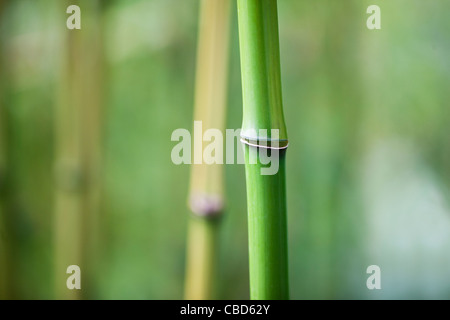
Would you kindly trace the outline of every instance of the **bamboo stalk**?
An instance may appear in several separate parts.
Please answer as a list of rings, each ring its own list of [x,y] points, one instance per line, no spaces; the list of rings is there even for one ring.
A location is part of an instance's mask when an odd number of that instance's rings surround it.
[[[62,55],[62,72],[60,80],[60,86],[59,97],[55,112],[55,172],[56,176],[55,193],[55,284],[56,299],[77,299],[81,298],[80,290],[69,290],[66,286],[67,275],[66,270],[69,265],[78,265],[83,270],[81,249],[82,245],[82,219],[83,185],[84,179],[81,146],[81,89],[85,75],[81,74],[82,44],[81,32],[65,30],[65,40]]]
[[[102,19],[97,19],[101,9],[100,1],[85,1],[80,4],[82,8],[82,30],[65,30],[66,47],[63,55],[59,102],[56,109],[55,148],[55,166],[57,176],[55,194],[55,269],[56,277],[55,282],[57,299],[75,299],[92,296],[95,280],[95,273],[98,269],[101,225],[100,220],[101,166],[102,134],[103,77],[103,65],[104,61],[102,35],[101,31]],[[67,275],[65,271],[69,265],[78,265],[82,272],[82,290],[68,290],[66,286]]]
[[[185,298],[188,300],[207,300],[214,298],[214,279],[216,275],[216,258],[218,234],[218,220],[198,217],[190,217],[188,233],[188,250],[186,278]]]
[[[224,194],[223,189],[223,166],[219,164],[191,164],[191,179],[189,199],[189,206],[193,214],[189,220],[186,271],[185,298],[198,300],[211,299],[214,295],[215,262],[217,254],[217,235],[218,223],[217,219],[223,211]],[[194,121],[202,121],[202,127],[204,131],[213,128],[218,129],[224,132],[225,122],[227,69],[228,61],[230,0],[202,0],[200,7],[200,16],[197,58],[195,103]],[[203,149],[194,150],[194,158],[203,156]]]
[[[250,289],[251,299],[289,299],[288,273],[285,176],[285,156],[288,143],[282,105],[277,10],[277,0],[238,0],[238,15],[243,95],[243,123],[241,135],[245,150],[248,211],[249,245]],[[261,170],[268,166],[263,164],[261,152],[268,148],[269,156],[278,154],[279,169],[274,175],[263,175]],[[276,136],[271,130],[278,130]],[[261,128],[267,132],[260,132]]]
[[[9,298],[9,288],[8,263],[9,257],[7,250],[7,231],[5,206],[6,208],[5,200],[6,192],[7,158],[6,154],[7,150],[6,143],[6,125],[5,102],[4,98],[5,92],[5,80],[4,61],[3,63],[4,56],[3,47],[4,41],[2,32],[0,34],[0,299],[5,299]],[[4,1],[0,0],[0,31],[3,30],[2,22],[4,11]]]
[[[87,179],[84,202],[84,229],[86,233],[83,246],[85,252],[84,256],[86,269],[84,273],[85,284],[90,287],[85,293],[86,297],[95,297],[96,273],[100,270],[103,234],[101,210],[102,176],[103,138],[103,123],[105,86],[104,88],[105,60],[103,26],[105,22],[103,14],[112,1],[90,0],[89,5],[90,14],[83,21],[89,28],[89,34],[86,35],[85,44],[86,51],[83,66],[85,74],[90,74],[85,80],[84,89],[83,116],[83,131],[82,140],[84,165]]]
[[[11,102],[11,84],[10,80],[11,72],[10,65],[7,63],[8,55],[6,47],[8,43],[7,39],[9,28],[5,23],[3,18],[7,13],[7,5],[9,1],[5,0],[0,0],[0,261],[0,299],[17,299],[19,294],[17,284],[18,275],[17,270],[18,265],[17,252],[19,250],[18,229],[13,203],[14,191],[14,184],[12,173],[15,170],[12,152],[11,108],[8,106]]]

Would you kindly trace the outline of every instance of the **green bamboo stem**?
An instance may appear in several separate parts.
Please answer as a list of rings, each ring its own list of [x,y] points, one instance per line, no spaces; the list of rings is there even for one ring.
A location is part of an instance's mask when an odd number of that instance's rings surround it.
[[[270,149],[270,152],[279,152],[279,171],[273,175],[262,175],[261,169],[268,166],[261,163],[262,146],[286,148],[288,143],[282,105],[277,11],[277,0],[238,0],[238,13],[243,99],[243,115],[242,138],[245,150],[248,211],[249,245],[250,291],[250,299],[289,299],[286,211],[285,170],[285,158],[286,150]],[[278,136],[272,135],[271,129],[278,129]],[[258,131],[265,128],[266,133]],[[257,159],[253,165],[251,159]]]
[[[189,219],[186,270],[185,298],[199,300],[213,299],[214,295],[216,269],[218,217],[222,214],[224,198],[223,185],[223,166],[219,164],[208,165],[204,164],[191,164],[191,179],[189,197],[189,206],[193,214]],[[218,129],[224,132],[228,55],[230,0],[202,0],[200,7],[200,17],[197,56],[196,85],[194,121],[202,121],[203,131],[213,128]],[[203,149],[193,151],[203,154]]]

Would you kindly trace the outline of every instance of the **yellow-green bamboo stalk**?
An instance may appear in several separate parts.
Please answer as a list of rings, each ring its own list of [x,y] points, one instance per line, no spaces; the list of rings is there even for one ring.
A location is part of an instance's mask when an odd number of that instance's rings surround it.
[[[0,91],[0,299],[6,299],[8,296],[8,287],[7,262],[8,258],[6,245],[7,245],[6,229],[5,220],[5,203],[6,173],[6,161],[5,156],[6,150],[4,142],[4,136],[3,132],[4,128],[3,122],[5,121],[3,110],[2,94]],[[3,84],[0,78],[0,86]],[[1,47],[0,50],[1,53]]]
[[[84,84],[85,91],[82,110],[83,126],[82,145],[84,166],[87,180],[85,187],[84,210],[84,229],[86,233],[85,241],[83,246],[86,269],[84,273],[85,284],[90,286],[85,294],[86,298],[95,296],[95,279],[100,267],[102,237],[103,233],[101,214],[101,182],[102,173],[101,169],[103,145],[104,84],[105,62],[103,29],[104,21],[103,13],[107,5],[105,1],[97,0],[91,0],[88,7],[90,14],[85,17],[84,22],[89,31],[86,37],[83,68],[84,73],[89,75]]]
[[[55,279],[56,297],[62,299],[78,299],[82,297],[89,297],[93,289],[92,285],[97,263],[96,259],[98,255],[100,225],[99,212],[101,145],[102,91],[103,56],[101,36],[101,21],[97,20],[95,14],[100,12],[99,1],[89,1],[85,0],[78,3],[82,9],[82,30],[65,30],[61,78],[58,103],[55,114],[55,170],[56,176],[55,205]],[[67,277],[66,270],[69,265],[79,265],[82,273],[82,290],[69,290],[66,286]]]
[[[8,283],[9,279],[7,271],[8,269],[8,263],[7,244],[5,218],[5,199],[6,177],[6,154],[5,131],[5,120],[4,101],[4,86],[5,76],[3,60],[4,55],[3,48],[4,39],[3,38],[3,34],[0,34],[0,299],[5,299],[9,298],[8,289]],[[0,30],[2,30],[1,24],[3,20],[3,16],[4,0],[0,0]]]
[[[189,198],[189,206],[193,214],[189,220],[185,298],[199,300],[212,299],[214,295],[215,262],[217,254],[217,219],[223,211],[224,194],[223,187],[223,166],[219,164],[191,164],[191,180]],[[221,130],[224,134],[225,120],[229,33],[230,0],[202,0],[200,7],[200,16],[197,57],[195,104],[194,121],[202,121],[202,127],[203,131],[213,128]],[[193,151],[200,154],[194,155],[194,158],[201,158],[203,149]]]
[[[80,290],[69,290],[66,286],[67,275],[66,271],[69,265],[79,265],[83,271],[82,260],[82,234],[83,184],[85,180],[82,160],[81,139],[82,130],[81,123],[81,102],[83,81],[87,75],[83,74],[80,65],[82,61],[82,41],[81,32],[77,30],[65,30],[62,52],[62,73],[59,81],[60,87],[58,100],[55,112],[55,172],[56,176],[55,191],[55,285],[56,299],[77,299],[81,297]]]
[[[12,184],[11,180],[12,165],[10,147],[10,119],[8,106],[9,100],[10,84],[9,80],[11,71],[7,62],[6,40],[8,28],[5,26],[3,18],[7,13],[7,0],[0,0],[0,102],[0,299],[16,299],[18,296],[16,282],[18,276],[17,269],[17,255],[14,253],[18,250],[17,231],[12,210]]]

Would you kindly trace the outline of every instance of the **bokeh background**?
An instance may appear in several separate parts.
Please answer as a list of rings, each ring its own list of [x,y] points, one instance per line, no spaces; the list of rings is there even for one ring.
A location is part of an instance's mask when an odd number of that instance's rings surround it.
[[[290,291],[292,299],[450,299],[450,291],[450,75],[449,0],[340,0],[279,0],[279,26],[284,107],[290,143],[287,161],[287,191],[289,242]],[[55,273],[67,277],[64,270],[55,270],[55,251],[58,225],[55,221],[55,200],[59,195],[55,157],[61,153],[61,135],[68,126],[57,109],[64,99],[68,65],[73,67],[83,96],[73,106],[85,106],[79,118],[88,145],[100,131],[101,135],[93,150],[100,154],[97,175],[99,245],[92,270],[85,270],[90,282],[82,282],[84,298],[102,299],[182,299],[184,283],[189,165],[174,166],[169,154],[176,143],[169,139],[176,128],[192,129],[199,0],[70,0],[1,0],[0,19],[0,218],[0,297],[18,299],[55,299]],[[249,299],[245,178],[243,165],[226,165],[226,210],[220,229],[219,266],[216,291],[219,299]],[[238,129],[242,123],[242,106],[236,5],[233,0],[232,9],[227,128]],[[71,4],[81,5],[82,29],[76,32],[76,39],[69,43],[65,9]],[[366,8],[374,3],[381,7],[381,30],[368,30]],[[381,290],[368,290],[366,268],[374,264],[381,267]],[[98,129],[82,125],[95,118]]]

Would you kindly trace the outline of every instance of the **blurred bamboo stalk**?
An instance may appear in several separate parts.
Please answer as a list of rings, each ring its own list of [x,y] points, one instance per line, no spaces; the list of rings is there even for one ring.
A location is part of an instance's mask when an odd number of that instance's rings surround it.
[[[191,300],[205,300],[214,298],[215,273],[216,269],[215,264],[217,256],[217,221],[223,210],[224,197],[223,182],[223,164],[192,164],[189,200],[189,206],[193,214],[189,220],[185,293],[185,298]],[[194,121],[202,121],[202,127],[203,131],[213,128],[221,130],[224,134],[226,114],[226,98],[229,34],[230,0],[202,0],[200,6],[199,34],[198,38],[196,80]],[[203,149],[193,151],[197,158],[203,156]]]
[[[18,230],[13,203],[14,187],[12,176],[14,161],[12,161],[11,142],[11,118],[9,105],[10,101],[10,97],[9,93],[11,88],[10,80],[11,72],[10,66],[7,62],[8,52],[6,47],[8,43],[7,38],[9,29],[3,18],[6,16],[8,8],[8,0],[0,0],[0,299],[14,299],[18,298],[18,287],[16,283],[17,277],[17,253],[19,249],[18,237],[17,236]]]
[[[78,299],[92,294],[93,275],[97,266],[100,226],[99,212],[100,190],[100,175],[103,90],[103,54],[101,30],[101,20],[97,20],[97,15],[100,11],[100,0],[94,1],[83,1],[78,4],[82,7],[82,30],[65,30],[65,44],[63,54],[62,69],[58,102],[55,112],[55,169],[56,173],[55,204],[55,281],[56,297],[60,299]],[[67,277],[66,270],[69,265],[77,265],[81,268],[82,290],[69,290],[66,286]]]
[[[104,13],[106,9],[113,1],[98,0],[90,1],[91,11],[88,22],[89,26],[88,50],[85,54],[84,72],[90,76],[86,78],[85,86],[83,115],[84,127],[83,134],[84,160],[87,179],[84,208],[86,237],[84,239],[85,257],[86,263],[85,282],[91,286],[86,296],[95,296],[96,280],[96,274],[99,270],[101,261],[102,243],[104,233],[101,214],[102,172],[103,137],[105,96],[105,72],[106,68],[104,42]]]
[[[62,55],[62,62],[59,97],[55,113],[55,171],[56,177],[55,196],[55,286],[57,299],[76,299],[81,297],[79,290],[69,290],[66,286],[66,280],[68,276],[65,271],[69,265],[79,265],[83,271],[81,252],[82,230],[83,171],[81,148],[81,88],[83,84],[84,76],[81,72],[82,54],[82,40],[80,31],[72,31],[66,30]]]
[[[6,182],[7,161],[6,154],[6,136],[5,138],[6,131],[5,124],[6,126],[5,102],[4,98],[5,90],[5,72],[3,44],[4,44],[3,24],[3,18],[5,2],[4,0],[0,0],[0,299],[5,299],[9,298],[9,287],[8,282],[10,277],[8,275],[8,260],[7,245],[6,214],[5,210]]]

